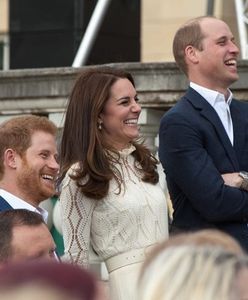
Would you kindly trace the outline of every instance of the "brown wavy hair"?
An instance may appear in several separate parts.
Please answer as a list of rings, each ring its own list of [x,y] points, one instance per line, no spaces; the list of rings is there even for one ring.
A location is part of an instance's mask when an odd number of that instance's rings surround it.
[[[121,190],[121,183],[120,174],[117,169],[113,167],[115,158],[105,150],[110,150],[116,153],[118,158],[118,152],[114,149],[104,140],[101,132],[98,128],[98,118],[110,96],[110,92],[111,88],[116,81],[121,78],[127,79],[135,86],[133,78],[131,74],[122,70],[110,67],[96,67],[92,68],[87,68],[79,74],[71,93],[67,108],[63,133],[61,142],[60,155],[61,172],[60,181],[61,182],[69,168],[75,163],[79,163],[79,167],[71,177],[77,184],[80,188],[82,193],[86,196],[93,199],[103,199],[108,193],[110,180],[114,178],[117,182],[119,186],[119,193]],[[142,142],[135,141],[131,143],[137,148],[132,154],[135,158],[136,162],[136,168],[143,173],[142,180],[154,184],[158,182],[157,164],[157,160],[145,146]]]

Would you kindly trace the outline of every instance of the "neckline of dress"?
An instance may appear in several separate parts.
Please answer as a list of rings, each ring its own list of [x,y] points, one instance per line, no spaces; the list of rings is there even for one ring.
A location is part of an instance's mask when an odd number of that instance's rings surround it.
[[[132,143],[130,146],[119,151],[118,151],[121,156],[127,156],[129,155],[137,149],[135,147]]]

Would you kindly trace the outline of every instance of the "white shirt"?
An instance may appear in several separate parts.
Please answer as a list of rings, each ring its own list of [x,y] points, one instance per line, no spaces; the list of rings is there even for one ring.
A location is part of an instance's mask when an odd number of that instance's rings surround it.
[[[45,222],[47,223],[48,216],[48,212],[44,209],[40,207],[35,207],[25,201],[14,195],[2,189],[0,189],[0,196],[2,196],[8,203],[13,209],[25,209],[41,214]]]
[[[222,94],[218,92],[201,86],[192,82],[190,82],[190,86],[200,94],[215,110],[219,117],[224,127],[232,145],[233,145],[233,127],[231,115],[230,110],[230,106],[232,99],[232,93],[228,88],[229,94],[229,96],[227,100],[225,100],[225,96]]]

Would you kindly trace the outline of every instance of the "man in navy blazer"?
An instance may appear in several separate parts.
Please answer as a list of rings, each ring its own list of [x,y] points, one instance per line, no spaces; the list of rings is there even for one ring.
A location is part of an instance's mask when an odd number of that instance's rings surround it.
[[[29,115],[12,118],[0,125],[0,211],[15,209],[25,209],[41,213],[45,221],[47,218],[47,212],[39,206],[41,202],[55,194],[55,183],[59,167],[57,160],[58,153],[57,152],[56,139],[57,128],[52,122],[45,117]]]
[[[237,239],[246,251],[248,250],[248,180],[244,171],[248,172],[248,103],[238,101],[233,98],[229,86],[238,79],[237,68],[237,58],[239,50],[235,43],[234,38],[227,24],[220,20],[212,17],[199,17],[184,24],[176,33],[173,43],[173,51],[176,62],[189,79],[190,85],[186,93],[173,108],[168,111],[162,118],[159,131],[159,156],[166,174],[166,178],[174,210],[171,232],[191,231],[206,228],[215,228],[223,230]]]
[[[4,211],[8,210],[13,209],[11,205],[2,197],[0,195],[0,211]]]

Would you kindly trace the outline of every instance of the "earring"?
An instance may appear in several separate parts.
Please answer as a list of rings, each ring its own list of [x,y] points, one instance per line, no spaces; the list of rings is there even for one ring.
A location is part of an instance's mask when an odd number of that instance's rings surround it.
[[[101,132],[102,128],[102,121],[99,121],[98,126],[98,128]]]

